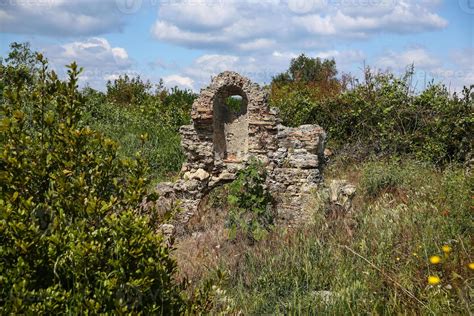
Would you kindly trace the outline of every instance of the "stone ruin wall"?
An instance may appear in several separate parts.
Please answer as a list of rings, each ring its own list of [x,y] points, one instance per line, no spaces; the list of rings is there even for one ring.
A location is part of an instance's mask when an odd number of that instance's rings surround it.
[[[233,180],[240,169],[245,167],[250,157],[255,157],[264,163],[268,172],[267,185],[276,202],[276,211],[278,221],[290,224],[306,221],[309,214],[305,214],[302,207],[304,200],[321,182],[326,134],[322,128],[316,125],[304,125],[297,128],[289,128],[280,124],[276,112],[268,106],[268,93],[256,84],[234,72],[223,72],[213,79],[210,85],[202,91],[192,107],[192,124],[181,127],[182,145],[188,161],[183,165],[180,179],[174,183],[161,183],[157,189],[160,196],[159,204],[169,205],[170,201],[179,200],[182,211],[178,216],[178,222],[185,223],[198,211],[200,202],[213,188]],[[226,106],[226,98],[237,95],[242,97],[242,108],[235,113]]]

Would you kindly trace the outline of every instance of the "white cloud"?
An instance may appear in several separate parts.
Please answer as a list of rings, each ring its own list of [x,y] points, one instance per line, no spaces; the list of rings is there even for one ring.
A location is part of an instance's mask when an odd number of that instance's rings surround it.
[[[436,58],[429,53],[426,49],[422,48],[413,48],[400,52],[388,51],[385,55],[378,58],[376,64],[380,67],[387,69],[395,70],[403,68],[412,64],[417,68],[427,70],[432,70],[437,67],[441,66],[441,61]]]
[[[298,55],[296,53],[290,52],[286,52],[274,51],[272,54],[273,57],[280,58],[286,58],[284,59],[290,60],[297,57]]]
[[[3,25],[7,23],[11,23],[14,19],[13,17],[9,15],[6,11],[2,10],[0,10],[0,20],[3,22],[0,22],[0,27],[1,25],[3,29]]]
[[[455,63],[460,67],[464,69],[470,69],[471,71],[474,70],[474,47],[469,47],[471,48],[466,48],[461,50],[457,50],[451,53],[452,57],[452,58]]]
[[[118,74],[109,74],[111,75],[107,75],[103,78],[107,81],[112,81],[116,80],[120,78],[120,75]]]
[[[177,86],[181,88],[189,89],[194,90],[194,80],[188,77],[178,75],[174,74],[176,75],[171,75],[163,77],[164,84],[168,87],[173,87]]]
[[[275,46],[275,41],[268,39],[257,39],[250,42],[239,44],[238,47],[241,50],[245,51],[249,51],[256,50],[254,51],[268,49]]]
[[[257,50],[271,52],[284,45],[291,45],[293,49],[318,49],[331,46],[331,42],[341,38],[352,39],[367,38],[380,33],[410,34],[441,29],[447,27],[447,22],[434,11],[440,0],[379,0],[375,1],[365,0],[350,1],[308,0],[269,0],[265,1],[247,0],[207,1],[203,0],[189,1],[172,1],[161,4],[158,11],[158,17],[152,29],[152,33],[157,39],[192,48],[205,48],[223,52]]]
[[[116,47],[111,49],[113,55],[115,59],[126,60],[128,59],[128,54],[124,48]]]
[[[328,16],[323,17],[317,14],[307,15],[293,18],[292,22],[293,22],[295,26],[300,27],[307,31],[309,33],[317,35],[336,35],[336,27],[334,24],[332,17]]]
[[[461,91],[463,86],[467,86],[474,85],[474,47],[470,47],[464,49],[455,51],[451,53],[454,63],[458,66],[459,70],[453,73],[454,80],[453,84],[457,91]]]
[[[375,33],[389,32],[390,33],[415,33],[443,28],[447,26],[447,22],[437,15],[417,6],[402,5],[398,5],[384,15],[380,16],[376,16],[350,15],[350,11],[345,13],[338,9],[335,13],[322,16],[319,14],[314,14],[296,17],[293,20],[296,25],[300,26],[311,34],[326,36],[328,35],[340,37],[363,38],[369,37]]]
[[[316,54],[316,57],[323,58],[321,59],[326,59],[335,58],[335,57],[340,55],[340,52],[337,50],[332,50],[328,51],[321,51]]]
[[[216,29],[220,29],[231,24],[234,18],[239,15],[239,13],[234,6],[216,5],[217,2],[213,3],[211,2],[207,4],[203,2],[186,1],[182,4],[178,3],[173,3],[172,0],[170,4],[163,3],[160,8],[158,16],[161,19],[173,21],[173,24],[180,28],[187,29],[194,29],[202,31]]]
[[[68,62],[75,60],[80,64],[98,67],[102,67],[107,68],[111,66],[119,68],[127,68],[132,64],[125,49],[120,47],[112,47],[106,38],[93,37],[82,41],[74,41],[50,48],[49,53],[53,55],[55,61],[63,61]]]
[[[95,35],[113,31],[118,31],[123,28],[125,15],[119,9],[117,1],[113,0],[103,0],[99,1],[91,0],[29,0],[25,1],[20,0],[16,1],[3,1],[0,4],[1,31],[11,33],[30,34],[49,35],[57,37],[66,36]]]
[[[366,57],[364,53],[360,50],[346,50],[342,51],[336,50],[331,50],[327,51],[320,51],[315,53],[313,57],[318,57],[324,59],[332,59],[336,60],[337,67],[342,71],[346,72],[350,72],[351,66],[356,65],[362,65],[362,64]]]
[[[430,52],[424,48],[419,47],[409,48],[403,51],[389,51],[378,57],[375,62],[375,66],[383,70],[387,70],[400,75],[404,73],[407,67],[413,64],[415,68],[414,79],[414,83],[418,88],[422,88],[433,79],[437,83],[446,84],[451,91],[461,91],[464,86],[468,86],[474,84],[474,52],[472,48],[468,48],[463,50],[458,50],[451,53],[451,57],[452,65],[445,60],[443,61],[436,57]]]
[[[69,64],[75,60],[79,66],[84,68],[84,71],[80,78],[82,84],[88,83],[93,87],[103,89],[107,80],[114,80],[121,74],[126,74],[134,75],[131,69],[133,63],[130,59],[126,50],[121,47],[113,47],[106,38],[95,37],[80,41],[69,42],[61,45],[57,45],[46,47],[43,50],[50,61],[53,67],[58,73],[64,77],[66,73],[65,65]]]

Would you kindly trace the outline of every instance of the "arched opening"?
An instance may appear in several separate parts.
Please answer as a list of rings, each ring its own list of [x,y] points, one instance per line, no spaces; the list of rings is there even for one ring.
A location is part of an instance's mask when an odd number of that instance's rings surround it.
[[[214,98],[213,109],[213,138],[215,158],[230,162],[237,162],[244,159],[248,151],[248,121],[247,110],[248,100],[246,95],[241,88],[234,86],[225,86],[220,89]]]
[[[229,96],[226,100],[226,105],[229,109],[229,110],[238,115],[243,110],[242,107],[244,101],[243,100],[242,96],[238,95],[231,95],[233,96]]]

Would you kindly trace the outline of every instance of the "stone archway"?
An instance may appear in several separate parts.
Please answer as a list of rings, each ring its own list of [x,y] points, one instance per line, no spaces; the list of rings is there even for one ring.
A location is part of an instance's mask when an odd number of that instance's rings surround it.
[[[231,85],[221,87],[217,92],[213,101],[213,146],[215,159],[219,159],[225,162],[239,162],[245,160],[248,150],[248,98],[244,91],[238,86]],[[229,99],[234,96],[240,96],[241,100],[238,108],[232,108],[228,103]]]
[[[265,183],[275,198],[278,220],[289,223],[304,221],[306,217],[301,206],[306,196],[322,182],[321,173],[324,161],[323,153],[326,136],[324,130],[316,125],[307,125],[291,128],[280,125],[276,111],[269,108],[268,91],[235,72],[226,71],[213,78],[209,86],[203,89],[193,104],[191,115],[193,124],[180,127],[183,149],[187,159],[181,170],[181,178],[174,183],[161,184],[158,190],[162,204],[167,205],[165,201],[179,199],[182,210],[176,218],[177,222],[186,223],[196,212],[202,199],[215,187],[233,180],[240,169],[245,167],[250,157],[254,157],[264,162],[268,175]],[[229,108],[226,99],[231,96],[240,96],[242,100],[241,106],[236,109]]]

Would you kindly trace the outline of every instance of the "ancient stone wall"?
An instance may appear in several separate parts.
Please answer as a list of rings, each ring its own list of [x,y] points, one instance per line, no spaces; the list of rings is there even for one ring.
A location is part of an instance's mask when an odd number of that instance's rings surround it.
[[[251,156],[264,162],[268,172],[267,184],[275,199],[279,221],[293,223],[305,220],[307,215],[303,213],[302,204],[309,192],[317,187],[322,180],[321,175],[324,158],[325,131],[317,125],[304,125],[297,128],[290,128],[279,124],[277,113],[270,108],[268,102],[268,93],[256,84],[234,72],[223,72],[213,79],[209,87],[203,89],[192,107],[192,124],[181,128],[182,144],[187,160],[182,169],[182,176],[177,182],[160,184],[157,191],[161,196],[159,203],[167,203],[171,200],[179,200],[182,210],[179,220],[185,223],[195,214],[202,199],[210,190],[234,179],[238,170],[245,167]],[[239,111],[233,111],[226,106],[226,99],[231,96],[241,96],[242,105]]]

